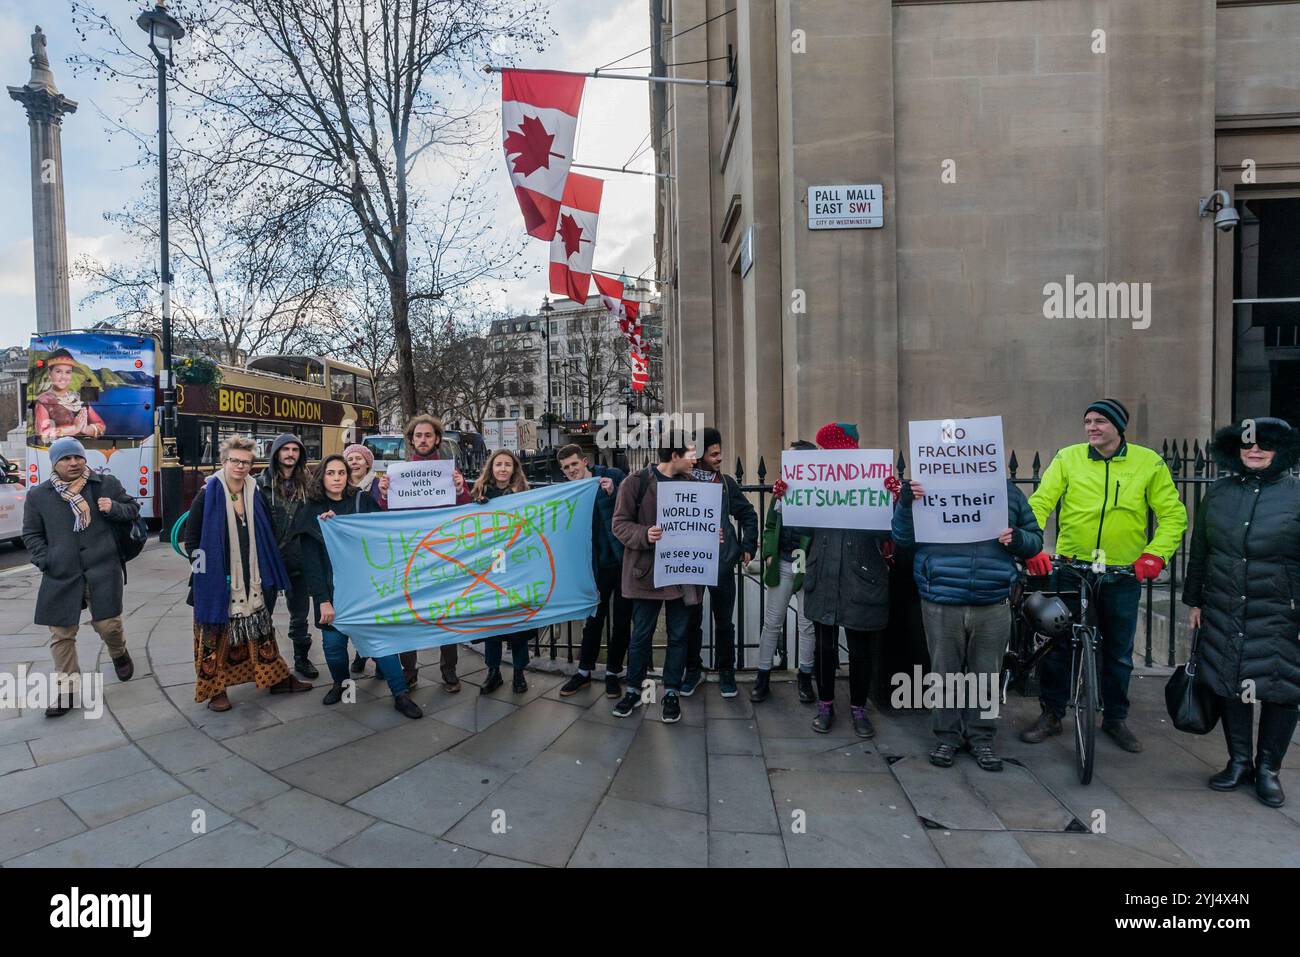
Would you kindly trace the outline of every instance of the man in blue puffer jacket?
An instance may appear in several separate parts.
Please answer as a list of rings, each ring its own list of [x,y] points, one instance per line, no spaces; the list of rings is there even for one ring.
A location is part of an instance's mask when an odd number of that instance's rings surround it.
[[[914,498],[925,495],[920,483],[903,481],[892,524],[892,535],[899,548],[916,547],[913,571],[921,596],[923,622],[931,659],[931,671],[944,679],[946,689],[954,687],[949,676],[976,675],[978,681],[997,684],[1011,623],[1009,595],[1018,574],[1013,558],[1029,559],[1042,549],[1043,534],[1023,493],[1008,480],[1008,513],[1010,525],[996,539],[973,543],[916,545],[912,509]],[[957,750],[966,742],[980,767],[987,771],[1002,771],[1002,763],[993,750],[997,719],[981,716],[980,707],[944,707],[934,708],[933,727],[938,742],[930,754],[931,763],[941,767],[952,767]]]

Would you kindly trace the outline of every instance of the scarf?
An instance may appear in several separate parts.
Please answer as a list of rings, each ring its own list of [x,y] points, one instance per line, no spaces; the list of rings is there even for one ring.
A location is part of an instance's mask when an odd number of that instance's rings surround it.
[[[51,478],[52,486],[60,496],[69,504],[74,516],[74,532],[80,533],[87,528],[90,523],[92,515],[90,506],[81,493],[87,482],[87,477],[84,473],[81,477],[72,482],[65,482],[55,477]]]
[[[369,493],[372,483],[376,481],[378,477],[378,473],[371,468],[359,481],[353,483],[360,491]]]
[[[263,587],[287,591],[289,578],[278,549],[264,501],[251,480],[246,480],[242,494],[248,529],[250,582],[243,581],[242,554],[239,544],[237,519],[229,492],[219,472],[206,481],[203,522],[199,545],[205,557],[204,571],[193,574],[195,618],[200,624],[218,629],[228,625],[231,644],[239,644],[250,638],[260,638],[271,630],[271,620],[263,595]],[[224,502],[224,507],[216,508],[217,500]],[[227,565],[227,548],[229,552],[229,569]]]
[[[691,474],[694,480],[711,483],[715,483],[721,480],[721,474],[708,469],[700,468],[691,468]]]

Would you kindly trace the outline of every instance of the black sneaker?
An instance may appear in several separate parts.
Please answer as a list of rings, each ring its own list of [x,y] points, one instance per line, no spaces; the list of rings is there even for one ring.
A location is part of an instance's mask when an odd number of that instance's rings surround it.
[[[641,697],[638,692],[628,691],[612,710],[612,714],[617,717],[624,718],[630,716],[636,708],[641,706]]]
[[[969,749],[971,754],[981,769],[990,772],[999,772],[1003,770],[1003,762],[988,744],[972,744]]]
[[[481,695],[489,694],[502,686],[504,682],[499,669],[494,669],[490,670],[480,690]]]
[[[662,708],[662,721],[665,723],[677,723],[681,718],[681,711],[679,697],[677,692],[668,692],[663,699]]]
[[[356,652],[350,667],[351,673],[358,675],[363,674],[365,669],[366,663],[368,659]]]
[[[812,703],[817,700],[813,681],[812,673],[800,671],[798,674],[798,698],[801,703]]]
[[[524,693],[528,690],[528,685],[525,677],[522,672],[515,672],[512,679],[512,691],[517,694]]]
[[[591,684],[591,675],[584,675],[580,673],[575,673],[564,683],[559,690],[559,695],[564,697],[571,696]]]
[[[305,678],[311,680],[319,677],[319,671],[310,661],[306,656],[295,656],[295,670]]]
[[[331,706],[341,702],[343,695],[343,686],[340,682],[332,686],[323,699],[322,703],[327,706]]]
[[[622,684],[620,676],[607,674],[605,681],[605,694],[607,698],[614,699],[619,699],[622,695]]]
[[[682,697],[687,697],[691,696],[702,682],[704,677],[703,672],[687,670],[684,675],[681,686],[678,692]]]
[[[411,699],[407,693],[403,693],[394,697],[394,708],[409,719],[418,719],[423,717],[424,713],[420,706]]]
[[[732,698],[737,696],[738,692],[734,670],[722,670],[719,674],[719,683],[720,693],[723,698]]]

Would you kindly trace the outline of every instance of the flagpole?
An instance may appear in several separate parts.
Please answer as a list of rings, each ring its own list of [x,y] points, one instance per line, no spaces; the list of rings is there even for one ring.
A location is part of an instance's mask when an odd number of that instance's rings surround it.
[[[620,168],[574,162],[569,165],[574,168],[581,168],[608,171],[618,173],[625,173],[631,175],[638,175],[674,179],[672,174],[643,171],[637,171]]]
[[[618,74],[602,73],[598,71],[586,72],[555,70],[515,70],[515,68],[505,68],[489,65],[484,65],[484,73],[500,73],[509,70],[517,72],[537,72],[556,73],[593,78],[632,80],[655,83],[682,85],[728,87],[733,86],[730,81],[692,79],[654,76],[637,76]]]

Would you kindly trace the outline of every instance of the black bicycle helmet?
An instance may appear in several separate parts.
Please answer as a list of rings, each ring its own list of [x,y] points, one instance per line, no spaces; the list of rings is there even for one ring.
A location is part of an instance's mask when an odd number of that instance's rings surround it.
[[[1071,632],[1071,614],[1063,600],[1058,596],[1048,596],[1041,592],[1033,592],[1024,599],[1024,609],[1027,619],[1036,632],[1048,637],[1059,638],[1068,636]]]

